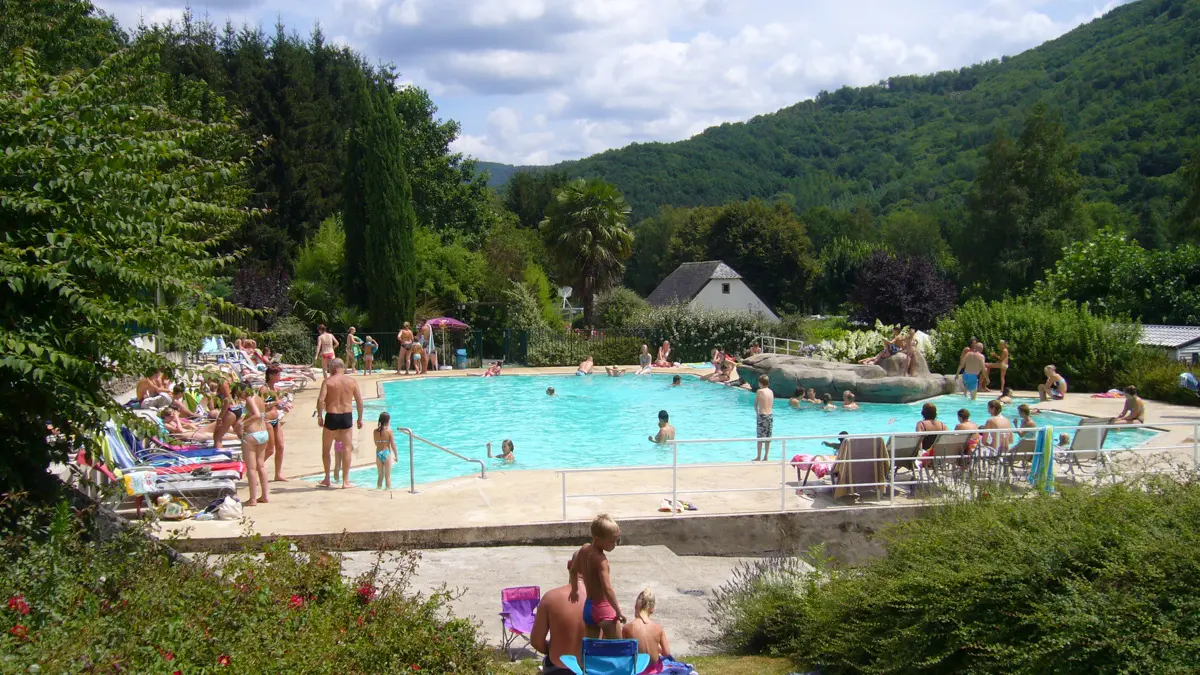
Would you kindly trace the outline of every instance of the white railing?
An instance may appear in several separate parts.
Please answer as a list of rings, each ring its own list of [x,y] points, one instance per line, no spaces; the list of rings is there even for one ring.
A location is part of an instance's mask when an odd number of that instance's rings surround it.
[[[803,355],[806,344],[802,341],[789,338],[781,338],[763,335],[758,337],[756,340],[764,353],[792,355]]]
[[[699,494],[779,491],[781,512],[788,511],[788,474],[791,465],[787,450],[788,443],[834,441],[838,443],[863,439],[885,440],[887,455],[862,458],[841,457],[841,450],[833,451],[822,464],[832,465],[831,474],[836,474],[839,466],[863,462],[884,463],[885,480],[881,482],[839,482],[822,487],[832,489],[874,488],[877,493],[886,491],[888,504],[893,505],[897,487],[928,485],[937,481],[937,474],[946,469],[972,480],[980,478],[987,480],[1002,477],[1007,480],[1020,470],[1019,464],[1033,465],[1039,453],[1027,443],[1049,428],[1056,433],[1074,431],[1071,444],[1065,452],[1054,448],[1054,455],[1068,457],[1066,473],[1050,473],[1051,481],[1073,475],[1082,458],[1095,459],[1102,464],[1113,463],[1114,457],[1135,456],[1179,450],[1191,450],[1191,469],[1200,471],[1200,421],[1149,425],[1088,424],[991,430],[987,429],[954,431],[902,432],[886,434],[820,435],[760,438],[678,440],[670,442],[672,458],[669,465],[604,467],[556,470],[561,479],[562,520],[568,520],[568,500],[628,496],[670,496],[670,511],[673,516],[679,512],[680,470],[771,466],[765,462],[679,463],[680,447],[716,444],[771,442],[770,451],[779,450],[780,485],[685,490],[687,495]],[[667,470],[671,472],[671,489],[573,494],[568,491],[568,476],[579,474]],[[1187,443],[1172,445],[1148,445],[1153,439],[1137,447],[1103,449],[1104,438],[1110,430],[1149,429],[1161,431],[1173,428],[1190,428],[1192,433]],[[934,455],[922,456],[921,439],[925,437],[960,437],[964,451],[970,435],[981,435],[980,446],[971,453],[941,454],[946,445],[934,441]],[[1005,450],[994,453],[981,449],[984,440],[996,434],[1012,436]],[[1073,449],[1080,431],[1101,432],[1098,446]],[[897,471],[910,469],[909,480],[897,480]],[[807,487],[807,478],[799,489]]]
[[[418,494],[419,492],[416,488],[415,472],[414,449],[414,441],[419,441],[436,449],[467,462],[478,463],[480,467],[480,479],[486,479],[486,464],[481,460],[467,457],[417,435],[410,428],[397,428],[397,432],[408,436],[410,471],[410,494]]]

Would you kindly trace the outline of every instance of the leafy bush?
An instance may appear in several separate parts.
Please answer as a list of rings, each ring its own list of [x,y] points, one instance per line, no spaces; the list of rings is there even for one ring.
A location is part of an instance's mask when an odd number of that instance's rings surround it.
[[[339,556],[295,551],[285,539],[266,544],[261,557],[248,553],[176,564],[142,532],[127,531],[106,542],[91,538],[87,521],[63,504],[55,511],[23,509],[9,499],[0,520],[20,518],[0,536],[0,602],[7,598],[7,607],[0,605],[0,672],[64,672],[194,673],[203,672],[260,673],[486,673],[490,659],[470,621],[447,616],[448,591],[440,590],[425,596],[408,595],[407,588],[416,557],[405,554],[394,560],[383,559],[354,581],[343,579]]]
[[[887,251],[877,250],[859,265],[851,298],[856,307],[854,319],[865,322],[880,321],[890,324],[910,325],[926,331],[934,326],[938,318],[947,314],[954,309],[958,291],[952,282],[943,277],[927,258],[899,258]]]
[[[1148,348],[1144,348],[1137,351],[1130,363],[1117,371],[1115,380],[1117,388],[1133,385],[1137,386],[1140,396],[1155,400],[1184,405],[1199,405],[1200,399],[1195,394],[1179,386],[1179,376],[1184,372],[1191,372],[1200,378],[1200,368],[1174,360],[1161,351]]]
[[[273,353],[281,355],[281,360],[287,363],[300,364],[311,364],[314,360],[316,348],[315,334],[299,319],[293,316],[282,319],[276,322],[269,331],[262,334],[262,347],[271,349]]]
[[[1136,325],[1093,315],[1087,306],[1066,302],[1056,305],[1025,300],[1006,300],[989,303],[972,299],[957,309],[953,316],[938,322],[936,370],[952,374],[957,368],[961,350],[973,336],[983,341],[989,353],[994,352],[1000,339],[1007,339],[1011,357],[1007,380],[1013,387],[1032,389],[1045,381],[1043,367],[1053,363],[1075,391],[1104,391],[1119,384],[1115,371],[1132,362],[1138,351],[1140,328]]]
[[[770,334],[772,326],[761,319],[745,313],[699,310],[683,305],[675,305],[653,308],[642,316],[637,331],[652,348],[668,339],[672,346],[672,359],[681,362],[702,362],[710,360],[712,348],[723,348],[739,353],[748,348],[755,339],[764,334]]]
[[[850,329],[850,325],[844,317],[832,317],[821,319],[811,318],[805,315],[793,314],[780,315],[780,323],[766,328],[766,332],[776,337],[787,338],[798,340],[813,344],[826,340],[833,340],[844,338]]]
[[[714,609],[714,620],[722,628],[725,641],[743,651],[790,654],[801,671],[818,669],[827,675],[925,673],[1085,674],[1194,672],[1200,651],[1200,592],[1193,580],[1200,565],[1200,532],[1190,525],[1200,519],[1200,483],[1161,475],[1155,479],[1096,488],[1072,488],[1059,494],[943,506],[929,516],[897,525],[880,533],[887,554],[860,567],[781,581],[768,575],[724,589]]]
[[[645,343],[638,337],[609,337],[594,344],[592,354],[597,365],[629,365],[638,364],[638,357],[641,345]]]
[[[596,306],[597,326],[606,329],[618,329],[637,325],[639,318],[650,309],[649,303],[632,290],[622,286],[618,286],[610,289],[597,297]]]
[[[785,556],[764,559],[742,564],[733,571],[731,579],[715,591],[713,599],[709,601],[710,619],[718,633],[717,644],[721,649],[732,653],[786,655],[787,651],[778,648],[790,643],[795,623],[801,615],[803,601],[807,588],[817,579],[798,558]]]

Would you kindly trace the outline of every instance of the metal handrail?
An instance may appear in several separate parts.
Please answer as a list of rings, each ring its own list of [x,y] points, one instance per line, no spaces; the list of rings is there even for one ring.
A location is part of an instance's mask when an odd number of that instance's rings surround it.
[[[927,436],[970,436],[975,434],[1008,433],[1015,437],[1024,434],[1044,432],[1047,426],[1023,428],[900,432],[836,435],[814,435],[762,438],[695,439],[672,441],[672,464],[640,466],[601,467],[560,469],[562,518],[567,521],[567,498],[591,498],[609,496],[665,495],[666,490],[657,490],[601,494],[567,494],[567,474],[639,471],[671,470],[671,514],[676,516],[678,500],[678,472],[680,468],[702,468],[752,466],[770,466],[768,462],[757,463],[735,462],[680,465],[678,461],[679,446],[718,443],[753,443],[769,441],[780,445],[780,512],[787,511],[787,474],[790,463],[787,454],[787,441],[827,440],[886,439],[888,471],[888,480],[883,483],[846,484],[841,487],[887,487],[889,505],[893,503],[897,485],[914,485],[914,481],[897,481],[894,470],[897,464],[896,438],[917,438]],[[1096,452],[1111,454],[1118,452],[1160,451],[1191,448],[1193,469],[1200,470],[1200,422],[1171,422],[1154,424],[1125,424],[1051,425],[1056,431],[1081,430],[1102,430],[1150,429],[1160,431],[1178,427],[1191,428],[1193,432],[1189,443],[1181,445],[1153,446],[1107,450],[1068,450],[1067,454],[1082,454]],[[710,493],[774,491],[774,487],[762,488],[724,488],[705,490],[688,490],[689,493]],[[880,458],[833,460],[829,463],[880,462]],[[939,456],[940,460],[971,457],[969,455]],[[915,462],[921,457],[912,457]]]
[[[764,353],[769,353],[791,355],[801,355],[806,344],[804,341],[790,338],[780,338],[772,336],[761,335],[756,340]],[[783,351],[780,350],[780,342],[783,346]],[[768,350],[768,340],[771,345]]]
[[[464,461],[478,463],[481,469],[480,476],[481,479],[486,479],[486,464],[481,460],[467,457],[445,447],[417,435],[409,428],[398,428],[397,432],[401,433],[409,437],[410,481],[410,494],[417,494],[419,493],[415,486],[414,441],[420,441],[434,448],[442,451]]]

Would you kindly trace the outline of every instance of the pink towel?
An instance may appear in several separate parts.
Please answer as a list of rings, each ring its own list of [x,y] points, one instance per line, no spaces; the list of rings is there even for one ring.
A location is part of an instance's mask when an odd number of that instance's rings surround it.
[[[815,456],[803,454],[797,454],[791,459],[790,463],[800,471],[807,471],[811,468],[812,473],[818,478],[824,478],[832,469],[832,463],[813,461],[821,456]]]

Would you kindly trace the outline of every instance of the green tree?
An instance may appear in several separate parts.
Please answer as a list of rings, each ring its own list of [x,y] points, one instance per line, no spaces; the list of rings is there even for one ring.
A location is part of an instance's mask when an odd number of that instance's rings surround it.
[[[403,154],[402,127],[396,114],[390,92],[380,86],[372,99],[363,135],[362,186],[362,202],[366,215],[363,236],[365,244],[364,261],[366,306],[372,323],[379,326],[388,326],[412,320],[415,314],[417,269],[415,250],[416,219]]]
[[[0,429],[6,448],[0,463],[0,491],[51,489],[55,479],[45,471],[50,461],[66,461],[70,438],[92,449],[91,437],[107,419],[125,414],[103,387],[115,379],[140,375],[149,365],[169,365],[155,355],[130,345],[134,332],[157,332],[165,348],[195,348],[201,335],[228,328],[208,317],[210,308],[226,305],[206,289],[232,258],[214,253],[247,217],[240,181],[251,144],[230,122],[200,122],[167,105],[167,81],[157,73],[158,62],[143,49],[116,52],[94,69],[52,76],[39,70],[35,52],[22,48],[0,74],[0,148],[0,273],[5,287],[0,304]],[[47,442],[47,425],[59,432]]]
[[[331,324],[334,318],[345,308],[343,275],[345,271],[346,239],[341,217],[335,215],[325,220],[314,234],[299,249],[294,267],[290,296],[296,304],[296,312],[311,322]]]
[[[1082,180],[1075,167],[1076,151],[1065,142],[1063,124],[1040,103],[1030,110],[1016,144],[1000,131],[986,152],[987,162],[980,172],[969,200],[970,226],[959,243],[959,258],[963,266],[964,281],[980,296],[995,297],[1027,289],[1051,266],[1065,245],[1085,232],[1079,195]]]
[[[583,320],[586,325],[594,325],[594,311],[595,295],[619,279],[624,270],[624,262],[632,253],[634,235],[626,225],[629,214],[629,208],[620,192],[611,184],[595,179],[575,179],[557,189],[540,226],[549,251],[555,258],[564,277],[570,279],[583,302]]]
[[[357,115],[347,132],[345,141],[346,155],[342,185],[344,200],[342,221],[344,225],[344,270],[342,277],[347,305],[365,306],[367,282],[366,259],[366,236],[368,213],[365,201],[369,126],[373,115],[372,96],[363,88],[357,97]]]
[[[818,275],[815,281],[811,298],[811,309],[818,313],[831,313],[840,311],[857,285],[857,275],[859,267],[877,250],[888,250],[887,246],[875,242],[838,237],[827,244],[821,251],[817,261]]]
[[[504,205],[516,215],[521,226],[529,228],[538,228],[546,216],[546,211],[554,199],[554,193],[568,182],[567,174],[559,171],[516,171],[505,186],[504,193]]]
[[[58,73],[71,69],[96,67],[104,58],[126,45],[126,38],[111,17],[97,10],[91,2],[86,0],[0,0],[0,66],[10,65],[10,60],[16,58],[15,49],[24,46],[37,50],[39,57],[39,67],[49,73]]]
[[[1191,243],[1200,243],[1200,148],[1193,154],[1181,173],[1187,198],[1176,217],[1177,228],[1182,239]]]
[[[753,199],[746,202],[737,202],[726,205],[713,222],[708,242],[708,258],[725,262],[742,274],[747,284],[770,306],[777,311],[790,311],[806,306],[808,292],[818,271],[811,254],[811,245],[804,226],[784,203],[769,205],[759,200]]]
[[[880,234],[882,239],[891,250],[900,258],[923,257],[933,262],[943,269],[951,269],[956,266],[948,244],[943,237],[938,221],[930,215],[916,209],[902,208],[889,213],[881,219]]]

